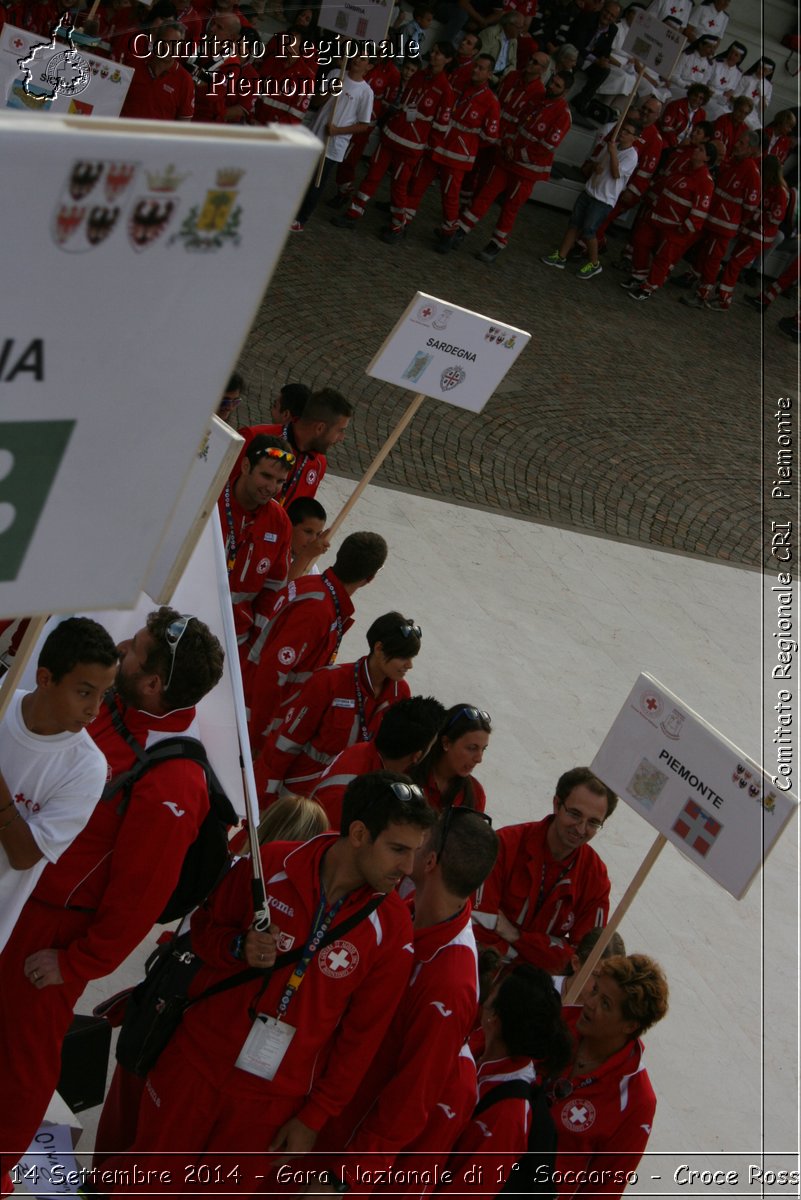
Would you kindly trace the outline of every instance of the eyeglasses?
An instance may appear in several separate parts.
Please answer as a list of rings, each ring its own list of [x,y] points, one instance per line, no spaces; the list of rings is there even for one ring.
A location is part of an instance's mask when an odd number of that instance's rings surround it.
[[[416,636],[419,640],[422,636],[422,630],[420,626],[416,624],[411,619],[398,626],[398,630],[403,637]]]
[[[437,858],[438,862],[443,855],[451,825],[461,815],[471,814],[484,822],[488,827],[492,828],[492,819],[490,815],[467,806],[456,806],[452,804],[446,809],[441,827],[442,833]]]
[[[578,825],[584,823],[591,833],[596,833],[603,828],[604,822],[597,819],[588,819],[580,810],[566,807],[563,802],[559,805],[570,821],[574,824]]]
[[[288,466],[293,466],[296,460],[296,456],[292,453],[275,447],[269,447],[257,451],[254,456],[256,463],[265,457],[272,458],[280,462],[284,462]]]
[[[486,711],[478,709],[472,706],[464,706],[459,709],[451,716],[442,732],[446,731],[457,721],[464,717],[471,721],[480,721],[491,726],[491,720],[490,715]]]
[[[388,784],[390,789],[396,798],[402,801],[409,801],[413,799],[421,800],[425,801],[425,797],[421,789],[416,784],[408,784],[401,782],[393,782]]]
[[[165,693],[169,689],[175,665],[176,653],[178,645],[185,632],[190,621],[195,618],[191,615],[185,614],[175,620],[166,628],[164,636],[171,655],[170,671],[164,689]]]

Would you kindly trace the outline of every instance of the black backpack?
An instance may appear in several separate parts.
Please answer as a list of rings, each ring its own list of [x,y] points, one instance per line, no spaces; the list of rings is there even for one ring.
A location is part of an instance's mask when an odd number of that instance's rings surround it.
[[[229,828],[239,823],[239,818],[210,764],[205,749],[199,740],[189,736],[179,735],[159,741],[152,748],[144,749],[127,729],[113,701],[110,706],[115,729],[135,751],[137,760],[131,769],[118,775],[107,783],[101,796],[103,802],[123,793],[117,812],[123,813],[130,802],[133,787],[148,771],[162,763],[176,759],[187,759],[200,765],[204,771],[209,795],[210,809],[199,829],[196,839],[188,848],[175,889],[158,919],[158,923],[165,924],[184,916],[204,901],[228,869],[230,858],[228,843]]]
[[[553,1173],[556,1154],[557,1135],[543,1087],[523,1080],[511,1080],[500,1084],[486,1093],[479,1101],[472,1116],[477,1117],[489,1107],[507,1098],[520,1098],[528,1100],[532,1109],[532,1118],[526,1150],[515,1165],[501,1191],[500,1195],[533,1194],[550,1198],[555,1196],[556,1189],[553,1180]]]

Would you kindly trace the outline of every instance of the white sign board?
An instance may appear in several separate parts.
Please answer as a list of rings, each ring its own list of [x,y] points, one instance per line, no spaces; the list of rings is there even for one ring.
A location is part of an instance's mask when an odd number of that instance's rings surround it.
[[[530,334],[493,318],[487,317],[418,291],[366,370],[368,375],[473,412],[480,412],[530,339]]]
[[[679,30],[666,25],[646,12],[637,10],[622,47],[622,51],[638,59],[648,68],[652,69],[665,79],[670,77],[686,44],[686,40]]]
[[[798,805],[795,796],[780,789],[753,761],[648,674],[641,674],[592,763],[594,773],[680,850],[693,863],[738,899],[742,898]]]
[[[214,416],[208,429],[204,434],[177,504],[146,578],[143,589],[160,604],[169,603],[189,557],[245,442],[243,438],[224,422]]]
[[[195,455],[255,315],[298,204],[319,155],[319,143],[304,129],[181,127],[164,122],[84,121],[60,117],[0,113],[0,220],[8,232],[3,257],[6,302],[0,342],[0,616],[128,607],[135,603]]]
[[[394,5],[392,0],[347,0],[339,3],[322,1],[317,22],[321,28],[335,32],[343,38],[380,41],[386,38],[390,19]]]
[[[134,69],[95,55],[84,49],[73,49],[67,42],[44,39],[40,36],[6,24],[0,34],[0,94],[4,107],[41,113],[48,112],[86,116],[118,116],[134,74]]]

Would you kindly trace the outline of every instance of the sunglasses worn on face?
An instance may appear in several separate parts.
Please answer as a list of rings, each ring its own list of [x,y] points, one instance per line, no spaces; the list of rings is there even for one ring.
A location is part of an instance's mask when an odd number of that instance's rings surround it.
[[[444,852],[451,826],[460,815],[471,814],[480,819],[491,828],[492,824],[492,817],[487,813],[478,811],[468,806],[458,806],[450,805],[446,810],[442,825],[442,835],[437,857],[438,862]]]
[[[481,721],[491,726],[491,719],[489,713],[483,710],[480,710],[472,706],[464,706],[452,715],[443,731],[444,733],[457,721],[464,717],[471,721]]]
[[[189,622],[194,619],[192,615],[185,614],[173,621],[166,629],[164,635],[171,657],[169,674],[164,688],[165,692],[169,689],[175,665],[176,651],[179,643],[185,632]]]
[[[262,458],[268,457],[284,463],[288,466],[293,466],[296,460],[296,456],[292,453],[275,447],[270,447],[261,450],[256,453],[255,458],[258,463]]]

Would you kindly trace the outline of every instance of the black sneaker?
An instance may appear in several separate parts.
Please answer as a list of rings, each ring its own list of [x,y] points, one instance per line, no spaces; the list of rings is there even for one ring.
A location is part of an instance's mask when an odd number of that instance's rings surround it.
[[[405,237],[406,231],[405,227],[397,229],[391,227],[387,227],[380,232],[380,239],[387,244],[395,244],[400,241]]]
[[[630,298],[636,301],[644,301],[649,299],[652,293],[641,286],[639,286],[628,292],[629,298]]]
[[[768,306],[762,300],[761,296],[748,295],[744,297],[745,304],[746,303],[758,312],[764,312]]]
[[[330,219],[330,223],[339,229],[354,230],[358,222],[358,219],[354,217],[350,217],[345,214],[334,216]]]
[[[502,251],[502,247],[492,240],[484,248],[475,255],[478,260],[488,264],[493,263]]]
[[[326,206],[333,209],[338,209],[343,207],[349,203],[351,197],[349,193],[338,192],[326,202]]]
[[[631,291],[637,288],[641,287],[641,281],[632,277],[628,279],[620,282],[618,286],[627,291]]]

